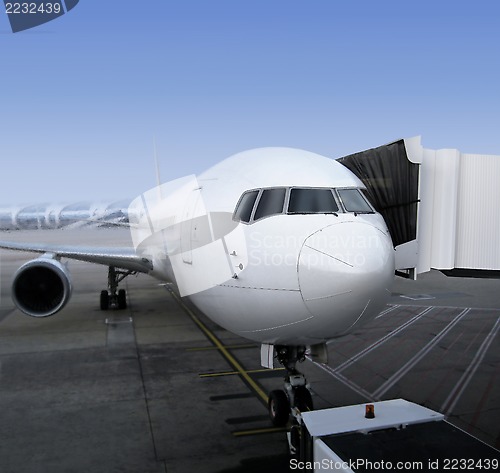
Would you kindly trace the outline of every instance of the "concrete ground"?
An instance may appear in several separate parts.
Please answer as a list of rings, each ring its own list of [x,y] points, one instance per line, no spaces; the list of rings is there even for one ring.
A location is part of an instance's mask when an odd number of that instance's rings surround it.
[[[72,261],[70,266],[74,279],[74,295],[64,311],[44,320],[22,316],[12,305],[9,288],[13,273],[30,255],[0,252],[0,469],[1,473],[90,472],[95,473],[222,472],[288,472],[285,433],[271,428],[262,394],[281,387],[281,371],[260,371],[259,346],[222,330],[188,305],[187,311],[164,285],[144,275],[125,279],[129,305],[126,311],[99,311],[98,292],[106,285],[106,268]],[[370,400],[402,397],[448,414],[450,421],[499,449],[500,445],[500,280],[449,279],[433,271],[414,281],[396,279],[393,296],[386,310],[369,325],[329,344],[330,362],[325,366],[306,361],[301,367],[311,383],[315,408],[361,403]],[[80,242],[102,240],[102,245],[130,244],[125,232],[115,231],[95,234],[44,232],[44,239]],[[40,233],[3,234],[1,239],[40,239]]]

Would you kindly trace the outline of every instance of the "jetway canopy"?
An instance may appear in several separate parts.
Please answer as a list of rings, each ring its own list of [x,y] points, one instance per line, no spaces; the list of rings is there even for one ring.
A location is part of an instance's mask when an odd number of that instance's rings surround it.
[[[408,159],[403,139],[390,144],[351,155],[337,160],[356,174],[363,182],[367,188],[369,197],[376,208],[383,216],[388,226],[394,245],[398,246],[416,239],[417,233],[417,210],[418,196],[419,166]]]
[[[431,150],[422,147],[420,136],[402,140],[338,159],[363,180],[368,189],[373,203],[385,218],[396,248],[396,269],[408,269],[413,275],[434,269],[445,270],[469,270],[500,271],[500,156],[462,153],[454,149]]]

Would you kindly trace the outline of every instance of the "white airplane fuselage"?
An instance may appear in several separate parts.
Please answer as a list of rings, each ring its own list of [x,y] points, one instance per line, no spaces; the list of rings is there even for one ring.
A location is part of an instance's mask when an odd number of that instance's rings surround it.
[[[330,340],[375,317],[387,302],[394,275],[394,248],[383,218],[360,200],[358,189],[364,189],[362,182],[345,167],[333,160],[310,152],[286,148],[263,148],[238,154],[223,161],[199,176],[181,179],[152,190],[137,198],[130,208],[130,215],[136,215],[132,233],[137,252],[153,261],[153,277],[174,283],[182,296],[188,297],[204,313],[219,325],[234,333],[261,343],[287,345],[313,345]]]

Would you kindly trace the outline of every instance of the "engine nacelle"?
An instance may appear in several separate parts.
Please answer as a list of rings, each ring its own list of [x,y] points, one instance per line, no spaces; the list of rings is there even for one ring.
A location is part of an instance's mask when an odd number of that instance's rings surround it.
[[[49,257],[42,256],[42,257],[29,261],[19,268],[14,277],[12,288],[12,298],[17,308],[27,315],[34,317],[45,317],[53,315],[63,308],[70,298],[72,291],[71,277],[69,272],[66,267],[57,260]]]

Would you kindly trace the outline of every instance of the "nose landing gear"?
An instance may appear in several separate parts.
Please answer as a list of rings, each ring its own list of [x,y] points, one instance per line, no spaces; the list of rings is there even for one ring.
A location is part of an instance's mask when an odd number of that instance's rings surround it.
[[[283,365],[287,372],[284,382],[284,389],[271,391],[268,402],[269,414],[273,425],[278,426],[285,426],[291,418],[293,424],[295,419],[299,420],[301,412],[313,410],[313,403],[311,394],[305,376],[296,369],[296,364],[305,360],[306,346],[275,346],[277,360]]]

